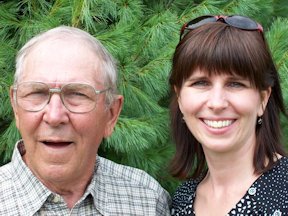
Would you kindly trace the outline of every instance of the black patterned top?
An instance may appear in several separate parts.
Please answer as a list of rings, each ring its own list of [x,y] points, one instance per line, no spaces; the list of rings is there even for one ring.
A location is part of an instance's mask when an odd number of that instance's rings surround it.
[[[226,216],[239,215],[264,215],[281,216],[288,215],[288,157],[282,157],[274,167],[270,170],[262,174],[249,188],[246,193],[239,201],[230,211]],[[190,180],[182,184],[176,191],[173,198],[171,214],[174,216],[195,215],[193,208],[193,204],[196,194],[196,189],[198,185],[202,179],[198,180]]]

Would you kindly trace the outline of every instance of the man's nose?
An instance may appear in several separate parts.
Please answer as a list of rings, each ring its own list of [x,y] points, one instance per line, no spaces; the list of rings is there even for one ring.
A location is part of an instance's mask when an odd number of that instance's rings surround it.
[[[43,120],[48,123],[48,124],[53,126],[57,126],[61,124],[67,123],[69,121],[68,114],[69,111],[67,110],[62,101],[60,94],[56,93],[55,93],[53,94],[52,94],[48,103],[44,109],[45,114],[44,112]]]
[[[217,111],[217,110],[221,110],[227,108],[229,104],[226,91],[225,91],[224,87],[218,86],[214,86],[210,91],[208,97],[207,106],[211,109]]]

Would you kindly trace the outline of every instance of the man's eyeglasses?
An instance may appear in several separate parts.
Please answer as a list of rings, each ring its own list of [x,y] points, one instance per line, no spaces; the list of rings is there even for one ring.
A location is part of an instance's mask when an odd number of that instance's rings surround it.
[[[180,40],[182,40],[185,35],[191,30],[195,29],[203,25],[208,23],[219,22],[219,21],[227,24],[234,27],[244,30],[257,30],[261,32],[262,34],[263,30],[263,27],[258,23],[251,19],[247,17],[238,15],[226,16],[221,15],[217,16],[212,16],[206,15],[208,16],[201,16],[190,21],[184,24],[181,29],[180,34]]]
[[[14,94],[15,99],[17,104],[26,111],[35,112],[42,110],[49,102],[52,94],[56,93],[60,95],[62,102],[67,109],[71,112],[76,113],[86,113],[92,111],[95,107],[97,102],[97,98],[99,94],[103,93],[109,90],[109,88],[102,90],[97,90],[93,87],[87,84],[77,83],[72,83],[64,85],[60,88],[50,88],[46,83],[38,82],[23,82],[13,88]]]

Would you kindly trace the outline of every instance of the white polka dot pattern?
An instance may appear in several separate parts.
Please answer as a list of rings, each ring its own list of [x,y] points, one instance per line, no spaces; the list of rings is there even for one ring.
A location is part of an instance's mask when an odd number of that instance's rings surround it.
[[[262,174],[248,189],[246,193],[239,201],[233,209],[231,209],[227,216],[244,216],[248,215],[281,216],[288,215],[288,157],[282,157],[274,167],[270,170]],[[173,198],[171,214],[173,216],[195,215],[193,209],[193,204],[195,197],[196,193],[195,193],[197,186],[201,181],[203,177],[197,180],[190,180],[182,184],[176,191]]]

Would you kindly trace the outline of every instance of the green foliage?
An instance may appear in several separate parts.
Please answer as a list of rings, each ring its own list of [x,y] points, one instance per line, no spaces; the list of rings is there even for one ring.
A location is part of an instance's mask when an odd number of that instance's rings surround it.
[[[9,87],[12,83],[15,66],[15,54],[26,41],[38,33],[60,25],[66,25],[78,27],[87,31],[99,39],[118,61],[119,75],[119,92],[125,96],[123,111],[112,136],[103,141],[99,154],[118,162],[145,170],[157,179],[167,189],[172,193],[178,183],[168,173],[167,168],[174,151],[170,135],[168,106],[169,102],[169,93],[168,78],[170,71],[172,54],[179,39],[179,29],[184,22],[201,15],[208,14],[235,14],[248,15],[263,24],[270,47],[280,73],[285,103],[288,108],[288,39],[288,9],[286,0],[182,0],[33,0],[12,0],[0,2],[0,113],[0,164],[6,163],[10,160],[13,147],[16,141],[20,136],[16,129],[9,98]],[[282,118],[284,141],[288,145],[288,126],[287,119]]]
[[[281,86],[283,90],[283,95],[287,109],[288,111],[288,40],[287,42],[288,34],[288,19],[286,18],[277,18],[272,24],[270,27],[270,31],[267,33],[267,37],[269,44],[270,48],[276,63],[277,63],[277,67],[280,74],[281,84]],[[288,151],[288,129],[287,118],[282,117],[282,126],[284,138],[284,143],[286,144],[286,148]]]
[[[286,18],[288,17],[287,8],[287,1],[285,0],[273,0],[273,4],[274,14],[276,16],[282,17],[286,17]]]

